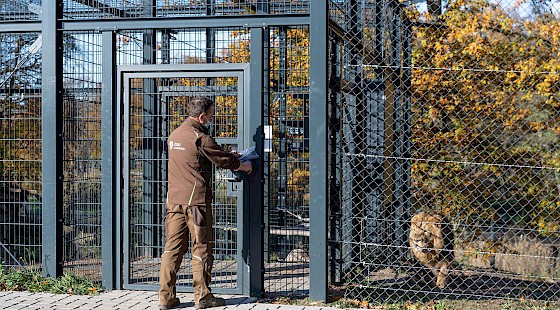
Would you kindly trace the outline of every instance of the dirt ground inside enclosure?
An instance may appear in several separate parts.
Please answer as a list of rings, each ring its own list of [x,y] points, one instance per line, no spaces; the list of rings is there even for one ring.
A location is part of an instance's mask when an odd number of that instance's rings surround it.
[[[328,303],[316,302],[309,299],[298,299],[282,297],[276,298],[267,298],[259,299],[259,302],[275,304],[305,306],[313,306],[320,307],[325,306],[346,309],[359,308],[364,309],[387,310],[556,310],[560,309],[560,303],[529,300],[513,299],[509,298],[499,299],[473,300],[464,300],[436,299],[423,302],[406,301],[393,303],[386,303],[381,301],[369,302],[361,300],[341,298],[335,301]]]
[[[96,282],[101,282],[102,278],[102,272],[101,274],[102,266],[102,261],[99,259],[94,259],[90,260],[80,260],[68,261],[64,263],[63,270],[66,273],[70,273],[84,277]]]
[[[276,296],[299,296],[308,294],[309,286],[309,263],[281,263],[265,263],[265,275],[264,279],[265,291]],[[131,282],[137,284],[159,284],[158,279],[160,263],[160,258],[139,258],[131,263],[130,270]],[[236,261],[230,260],[214,260],[214,266],[213,287],[220,288],[232,288],[237,278],[237,265]],[[102,278],[101,270],[102,270],[101,260],[77,260],[73,261],[65,262],[63,270],[89,279],[100,282]],[[179,282],[185,282],[189,287],[192,276],[190,261],[185,258],[178,276]]]
[[[408,299],[402,287],[400,292],[393,290],[392,295],[385,291],[368,290],[369,295],[358,298],[350,298],[346,293],[349,288],[345,286],[329,286],[329,303],[313,301],[308,298],[303,298],[269,295],[259,299],[259,302],[283,305],[312,306],[323,307],[321,306],[334,307],[344,309],[354,309],[358,308],[363,309],[388,310],[560,310],[560,301],[555,301],[537,300],[525,298],[515,298],[506,296],[493,298],[481,296],[426,296],[420,300],[418,295],[410,294]],[[402,297],[398,301],[397,294]],[[418,294],[417,290],[414,294]]]
[[[334,287],[330,290],[335,299],[340,298],[338,302],[345,307],[372,308],[384,306],[378,309],[459,309],[463,310],[478,309],[488,310],[493,309],[560,309],[560,282],[532,281],[510,274],[499,274],[494,270],[472,270],[456,272],[450,275],[450,281],[445,289],[435,288],[427,284],[415,274],[397,273],[392,269],[383,269],[371,274],[367,279],[362,279],[359,285],[353,285]]]

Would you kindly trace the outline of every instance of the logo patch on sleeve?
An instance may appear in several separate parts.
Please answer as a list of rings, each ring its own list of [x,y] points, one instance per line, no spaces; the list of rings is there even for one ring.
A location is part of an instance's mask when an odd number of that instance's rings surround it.
[[[181,150],[183,151],[186,149],[180,145],[182,144],[178,142],[174,142],[170,140],[169,143],[169,150],[173,150],[173,149],[177,150]]]

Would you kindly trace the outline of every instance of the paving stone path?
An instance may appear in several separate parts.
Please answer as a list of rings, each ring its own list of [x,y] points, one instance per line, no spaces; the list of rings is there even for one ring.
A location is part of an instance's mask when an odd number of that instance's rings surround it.
[[[129,310],[144,309],[158,309],[158,297],[157,292],[151,291],[141,291],[115,290],[93,296],[41,293],[0,291],[0,309],[115,309],[125,309]],[[239,296],[240,295],[216,295],[227,299],[225,307],[212,308],[218,310],[273,310],[321,310],[336,309],[338,308],[285,305],[258,303],[255,298]],[[178,293],[181,303],[178,309],[194,309],[193,295],[188,293]]]

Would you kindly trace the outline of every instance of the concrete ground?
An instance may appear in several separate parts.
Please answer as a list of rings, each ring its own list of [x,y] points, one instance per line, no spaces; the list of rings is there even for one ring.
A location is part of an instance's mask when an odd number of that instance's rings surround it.
[[[125,309],[129,310],[144,309],[158,309],[158,297],[157,292],[151,291],[138,291],[116,290],[92,296],[80,295],[37,293],[22,292],[0,291],[0,309],[115,309]],[[258,303],[255,298],[239,296],[240,295],[216,295],[226,299],[226,306],[211,309],[246,310],[266,310],[270,309],[281,310],[318,310],[337,309],[337,308],[301,306]],[[181,303],[177,309],[194,309],[193,295],[188,293],[178,293]]]

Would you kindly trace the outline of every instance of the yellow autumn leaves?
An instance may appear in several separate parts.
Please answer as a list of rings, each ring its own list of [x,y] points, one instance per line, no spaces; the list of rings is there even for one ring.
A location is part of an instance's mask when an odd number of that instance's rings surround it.
[[[487,214],[486,218],[496,218],[499,214],[496,208],[506,203],[516,209],[518,223],[538,228],[542,235],[558,234],[558,197],[556,187],[560,153],[555,145],[559,142],[560,124],[560,39],[560,21],[558,16],[521,14],[522,0],[515,3],[500,3],[484,0],[458,0],[449,2],[446,11],[437,19],[416,11],[415,18],[431,21],[432,27],[415,27],[412,70],[412,139],[413,157],[440,160],[478,163],[475,165],[463,164],[460,171],[454,171],[456,165],[447,163],[427,164],[413,163],[412,183],[419,190],[414,199],[443,211],[457,220],[470,218],[474,215]],[[441,166],[449,166],[448,172]]]

